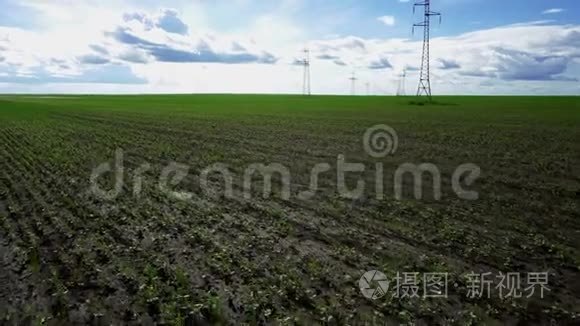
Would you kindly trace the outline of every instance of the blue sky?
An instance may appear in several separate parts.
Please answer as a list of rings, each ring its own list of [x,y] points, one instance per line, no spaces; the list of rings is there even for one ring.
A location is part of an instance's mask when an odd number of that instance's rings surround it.
[[[154,1],[72,0],[53,1],[37,0],[0,0],[0,92],[7,93],[180,93],[230,92],[235,93],[295,93],[301,90],[302,67],[297,64],[305,46],[312,51],[313,92],[324,94],[345,94],[350,92],[349,76],[354,72],[359,79],[359,95],[368,82],[371,94],[392,94],[403,71],[407,72],[406,87],[411,94],[416,86],[418,60],[420,56],[420,33],[411,34],[412,24],[421,20],[421,13],[412,14],[413,1],[395,0],[279,0]],[[575,0],[432,0],[432,9],[443,14],[442,25],[435,22],[432,31],[433,92],[440,94],[578,94],[580,74],[580,2]]]

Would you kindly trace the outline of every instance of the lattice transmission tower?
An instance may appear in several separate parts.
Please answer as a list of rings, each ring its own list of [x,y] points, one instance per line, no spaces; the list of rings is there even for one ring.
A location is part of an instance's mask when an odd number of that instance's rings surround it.
[[[303,89],[302,91],[303,95],[307,95],[310,96],[311,94],[311,87],[310,66],[310,50],[308,49],[304,49],[304,55],[303,64],[304,68],[303,77]]]
[[[352,72],[352,74],[350,78],[349,79],[351,82],[351,95],[356,95],[356,82],[358,79],[355,74],[355,72]]]
[[[414,3],[413,10],[414,14],[417,7],[424,7],[424,17],[422,22],[413,25],[413,35],[414,33],[415,27],[423,27],[423,41],[421,65],[419,85],[418,87],[417,96],[426,95],[431,101],[432,94],[431,90],[430,69],[430,29],[431,17],[435,16],[439,17],[439,23],[441,23],[441,14],[438,12],[431,11],[431,0],[422,0]]]
[[[399,96],[405,96],[406,94],[405,86],[406,84],[406,69],[404,69],[402,73],[399,77],[397,91],[396,95]]]

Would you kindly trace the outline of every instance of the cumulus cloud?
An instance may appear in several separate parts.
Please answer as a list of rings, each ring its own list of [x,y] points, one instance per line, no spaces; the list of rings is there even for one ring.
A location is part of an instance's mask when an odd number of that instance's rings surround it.
[[[68,83],[113,82],[117,77],[120,84],[148,85],[143,91],[211,91],[292,92],[301,88],[301,74],[294,65],[301,65],[300,55],[306,42],[312,51],[313,67],[319,79],[315,89],[318,93],[348,93],[350,87],[345,77],[354,68],[360,79],[373,84],[396,85],[397,73],[406,68],[409,81],[418,78],[417,67],[421,51],[421,39],[369,38],[349,36],[309,40],[300,38],[300,26],[291,25],[290,21],[284,22],[296,37],[285,38],[280,42],[262,42],[266,39],[277,39],[270,30],[264,32],[264,27],[270,26],[276,19],[268,20],[257,28],[234,33],[221,33],[201,28],[191,19],[182,19],[177,10],[166,9],[150,12],[116,13],[116,20],[107,19],[89,36],[79,24],[78,37],[68,38],[73,34],[70,29],[52,32],[28,31],[23,29],[0,27],[0,71],[4,83],[34,83],[38,85],[54,83]],[[543,87],[548,90],[576,90],[573,82],[578,76],[580,57],[580,25],[559,25],[550,21],[536,21],[481,30],[450,37],[433,37],[431,51],[434,88],[450,93],[483,92],[499,89],[513,90],[518,88],[530,90],[534,87]],[[225,88],[223,78],[211,80],[220,74],[241,75]],[[63,40],[67,40],[67,47],[53,46]],[[263,32],[256,37],[256,29]],[[384,93],[390,92],[385,85]],[[204,82],[196,82],[197,77]]]
[[[104,57],[96,55],[89,54],[85,55],[84,55],[77,58],[79,62],[86,64],[94,64],[96,65],[101,64],[105,64],[110,62],[110,60]]]
[[[365,51],[366,49],[366,40],[364,39],[352,36],[348,36],[343,38],[336,38],[328,40],[322,40],[314,41],[313,44],[316,50],[316,51],[324,53],[334,51],[348,50]]]
[[[124,14],[124,20],[130,24],[118,26],[112,31],[105,32],[106,36],[115,41],[120,45],[125,47],[125,51],[116,58],[134,63],[144,63],[152,60],[161,62],[184,63],[209,63],[240,64],[249,63],[272,64],[277,62],[278,58],[265,50],[252,52],[238,41],[225,41],[209,34],[184,37],[186,36],[170,37],[166,33],[176,33],[175,26],[168,29],[168,25],[160,26],[153,18],[141,13]],[[176,17],[175,11],[166,11],[164,17]],[[219,42],[228,43],[228,45],[218,44]]]
[[[130,63],[144,64],[148,62],[149,62],[149,60],[148,55],[141,51],[133,49],[129,49],[122,52],[118,55],[118,58],[123,61]]]
[[[124,21],[127,22],[135,21],[140,22],[143,26],[146,31],[150,30],[156,25],[153,19],[150,18],[147,14],[138,12],[133,12],[131,13],[124,13],[123,16]]]
[[[453,60],[441,59],[441,58],[438,60],[440,64],[439,68],[443,70],[444,70],[458,69],[462,67],[456,62],[458,61]]]
[[[80,75],[74,76],[61,76],[50,73],[40,67],[32,68],[27,74],[18,74],[13,71],[5,76],[0,76],[0,83],[40,84],[61,83],[111,84],[144,84],[148,82],[144,79],[135,76],[128,67],[124,66],[103,65],[95,68],[85,70]]]
[[[565,72],[570,61],[568,57],[553,55],[540,55],[513,49],[496,48],[492,66],[495,70],[493,73],[498,77],[504,80],[519,80],[538,81],[561,80],[570,80],[570,77],[558,76]]]
[[[231,50],[235,52],[244,52],[248,50],[243,46],[237,42],[235,40],[232,44]]]
[[[393,67],[387,58],[384,57],[377,60],[372,61],[367,68],[375,70],[380,69],[386,69],[391,68]]]
[[[335,60],[339,59],[339,57],[335,55],[326,54],[322,54],[320,55],[319,55],[315,58],[322,60]]]
[[[44,66],[47,71],[52,72],[57,75],[75,75],[79,73],[77,71],[73,71],[70,73],[61,73],[66,72],[73,70],[74,61],[62,59],[53,58],[49,58],[49,59],[44,61]]]
[[[92,44],[88,47],[91,49],[95,52],[102,55],[107,55],[109,54],[108,50],[104,47],[100,45],[94,44]]]
[[[460,75],[495,79],[507,81],[569,81],[573,79],[565,75],[579,53],[575,42],[580,42],[580,27],[575,26],[541,25],[531,24],[530,25],[506,26],[465,34],[457,37],[434,39],[435,50],[431,53],[439,53],[436,48],[441,48],[444,52],[445,57],[457,58],[455,62],[459,67],[448,69]],[[450,65],[441,64],[438,68],[444,70]]]
[[[478,92],[474,83],[490,82],[500,85],[493,89],[507,89],[507,82],[519,81],[518,85],[527,85],[526,83],[542,82],[541,86],[547,89],[553,89],[546,81],[558,82],[560,88],[562,83],[573,81],[578,77],[575,68],[580,61],[580,26],[566,25],[554,25],[549,22],[531,22],[504,26],[467,33],[452,37],[433,37],[431,50],[433,79],[435,87],[445,86],[447,90],[454,90],[457,94],[468,90],[468,85],[473,84],[474,92]],[[417,66],[421,53],[421,44],[420,40],[398,39],[367,39],[348,36],[347,37],[315,41],[311,42],[316,50],[321,52],[320,58],[332,60],[342,63],[348,62],[350,66],[367,68],[371,71],[385,69],[396,71],[408,70],[410,79],[417,78]],[[396,75],[391,78],[396,82]],[[516,89],[512,84],[509,89]]]
[[[188,33],[188,27],[178,16],[178,12],[174,10],[170,9],[165,9],[167,10],[163,10],[162,15],[158,19],[156,25],[158,27],[169,33],[174,33],[184,35]]]
[[[388,26],[394,26],[395,24],[395,18],[394,16],[386,15],[384,16],[379,17],[376,19],[385,25]]]
[[[169,33],[173,33],[182,35],[186,35],[188,33],[189,27],[181,20],[177,11],[173,9],[164,9],[155,15],[148,15],[147,13],[139,12],[132,12],[123,14],[123,18],[125,22],[137,21],[143,25],[144,29],[148,31],[154,28],[159,28]]]

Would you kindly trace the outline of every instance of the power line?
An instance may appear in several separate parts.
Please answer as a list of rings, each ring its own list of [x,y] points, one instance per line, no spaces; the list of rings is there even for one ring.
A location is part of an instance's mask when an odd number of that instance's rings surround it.
[[[423,43],[421,65],[419,85],[418,87],[417,96],[426,95],[430,101],[432,97],[430,77],[430,25],[431,17],[435,16],[439,16],[439,23],[441,23],[441,14],[430,10],[430,0],[422,0],[414,3],[413,10],[414,13],[417,6],[422,6],[424,9],[424,17],[423,22],[417,23],[413,25],[413,35],[415,27],[423,27]]]

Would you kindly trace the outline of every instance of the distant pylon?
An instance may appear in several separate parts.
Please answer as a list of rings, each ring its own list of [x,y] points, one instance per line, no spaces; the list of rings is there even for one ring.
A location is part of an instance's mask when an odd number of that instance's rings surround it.
[[[404,69],[402,73],[399,77],[400,77],[398,84],[397,92],[397,96],[405,96],[406,94],[405,86],[406,84],[406,69]]]
[[[365,85],[366,87],[366,95],[369,96],[370,94],[370,83],[368,82],[367,81]]]
[[[359,79],[355,77],[355,72],[353,72],[351,77],[349,79],[351,82],[351,95],[356,95],[356,81]]]
[[[413,10],[414,13],[417,6],[424,6],[424,15],[423,22],[417,23],[413,25],[413,35],[415,27],[423,27],[423,43],[421,65],[419,85],[418,87],[417,96],[426,95],[430,101],[432,96],[430,78],[430,21],[432,16],[438,16],[441,24],[441,14],[430,10],[430,0],[421,0],[414,3]]]
[[[308,49],[304,49],[304,54],[303,64],[304,68],[303,83],[303,95],[311,95],[311,89],[310,68],[310,50]]]

